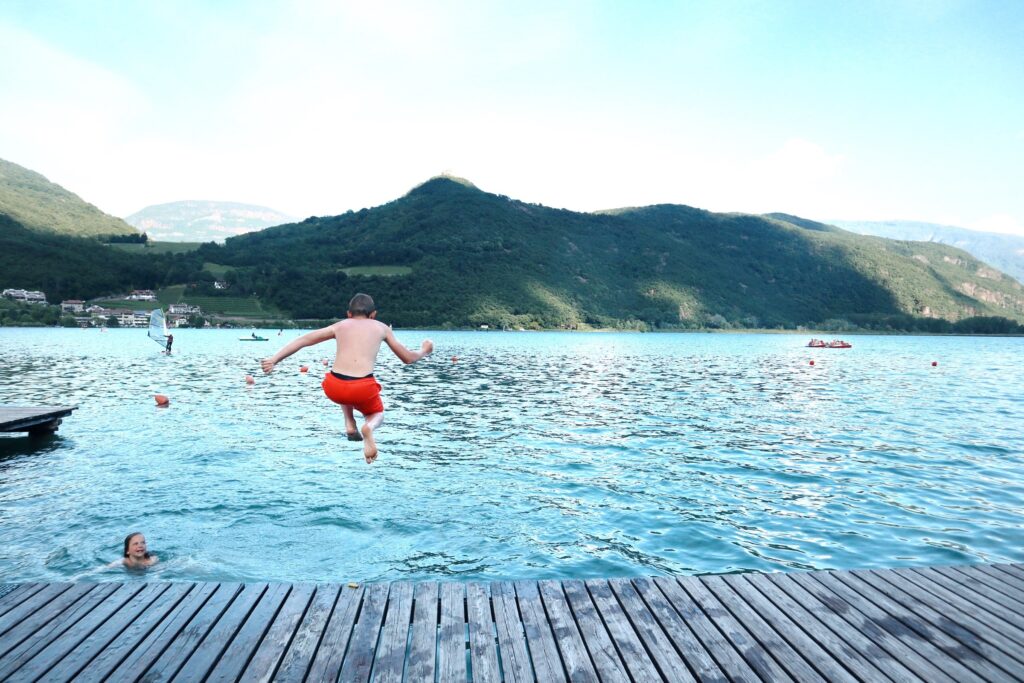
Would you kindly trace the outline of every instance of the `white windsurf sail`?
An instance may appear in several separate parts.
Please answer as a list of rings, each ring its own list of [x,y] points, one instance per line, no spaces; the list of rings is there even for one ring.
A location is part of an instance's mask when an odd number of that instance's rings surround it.
[[[169,334],[166,324],[165,316],[162,309],[154,309],[150,315],[150,320],[148,336],[162,346],[166,346],[167,338]]]

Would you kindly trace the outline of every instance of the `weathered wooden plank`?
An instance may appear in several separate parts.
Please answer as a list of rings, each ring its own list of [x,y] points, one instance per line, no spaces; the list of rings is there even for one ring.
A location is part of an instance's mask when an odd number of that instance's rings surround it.
[[[525,632],[535,676],[540,683],[551,681],[565,681],[566,677],[560,655],[550,625],[547,620],[535,581],[515,581],[513,583]]]
[[[956,569],[980,581],[999,591],[1004,592],[1018,602],[1024,605],[1024,582],[1018,582],[1010,575],[1004,573],[992,567],[975,565],[968,567],[956,567]]]
[[[1006,607],[1004,602],[997,602],[972,591],[968,599],[959,594],[957,589],[965,590],[954,582],[933,571],[927,569],[913,570],[888,570],[914,583],[941,598],[958,610],[985,620],[996,630],[1024,642],[1024,615]],[[997,618],[995,619],[981,617],[984,611]]]
[[[1012,564],[1000,563],[989,565],[993,568],[1016,578],[1021,581],[1024,581],[1024,564],[1014,563]]]
[[[1004,605],[1012,611],[1019,614],[1024,612],[1024,591],[1017,591],[1014,587],[993,579],[988,575],[979,571],[973,571],[969,568],[935,567],[929,569],[968,590],[963,594],[959,589],[955,591],[970,601],[972,593],[981,595],[989,599]]]
[[[792,575],[793,580],[809,593],[829,606],[868,638],[872,642],[877,644],[899,660],[901,664],[922,680],[953,683],[953,679],[934,665],[931,660],[914,649],[896,635],[883,627],[895,623],[905,630],[895,618],[873,603],[863,598],[826,572],[798,572]]]
[[[133,596],[143,589],[144,584],[118,584],[115,590],[81,617],[73,626],[63,632],[24,664],[17,672],[17,678],[25,680],[33,680],[44,677],[51,668],[109,618],[125,605]]]
[[[930,664],[897,638],[878,626],[852,605],[809,576],[807,572],[796,572],[791,574],[773,574],[770,578],[774,583],[802,605],[824,624],[894,681],[913,681],[930,680],[938,682],[949,678],[943,673],[932,668]],[[913,670],[913,663],[917,664],[918,670],[925,669],[922,675]]]
[[[143,641],[130,653],[131,667],[121,667],[114,670],[109,677],[112,682],[134,681],[156,661],[166,648],[178,635],[218,589],[219,583],[202,583],[196,585],[178,605],[146,635]]]
[[[45,588],[48,584],[44,583],[23,583],[15,586],[14,589],[0,597],[0,617],[1,617],[33,594]]]
[[[312,599],[315,588],[309,584],[299,584],[293,586],[258,647],[239,679],[248,683],[265,683],[272,680],[285,653]]]
[[[632,580],[633,587],[641,597],[687,666],[693,671],[696,678],[702,681],[726,681],[726,675],[694,634],[690,627],[679,615],[663,593],[650,578],[637,578]]]
[[[661,675],[648,654],[638,634],[630,622],[607,582],[603,580],[586,580],[584,584],[594,604],[621,656],[622,662],[635,681],[652,681],[663,680]]]
[[[86,682],[106,680],[159,623],[167,617],[196,585],[189,583],[172,583],[147,609],[131,622],[130,626],[124,631],[81,671],[77,675],[76,680]]]
[[[520,619],[514,586],[509,582],[492,582],[490,586],[492,607],[494,611],[500,661],[506,681],[531,682],[535,680],[528,652],[524,628]]]
[[[294,637],[286,650],[274,679],[281,682],[304,681],[340,592],[340,586],[336,584],[321,584],[316,586],[313,598],[302,620],[298,626]]]
[[[37,617],[42,617],[34,623],[33,631],[30,638],[25,638],[14,647],[10,648],[0,659],[0,680],[5,680],[38,653],[67,631],[118,588],[118,584],[111,583],[84,587],[84,596],[76,600],[56,618],[53,614],[41,611]]]
[[[943,616],[942,625],[950,625],[950,619],[955,617],[957,625],[967,628],[967,632],[953,634],[958,640],[971,640],[979,636],[1011,655],[1024,661],[1024,631],[999,620],[978,607],[979,601],[988,600],[935,572],[884,572],[883,577],[898,588],[913,595],[916,603],[931,607]],[[963,588],[965,592],[956,591]]]
[[[780,608],[749,580],[748,574],[730,574],[722,580],[755,609],[770,626],[809,659],[814,668],[830,681],[855,681],[855,677],[845,665],[852,664],[850,660],[859,655],[824,629],[813,619],[809,625],[803,622],[809,618],[805,610],[800,610],[800,616],[785,611],[796,604],[791,602]],[[873,670],[874,677],[878,677],[878,672]],[[858,666],[858,671],[864,668]]]
[[[256,604],[261,599],[267,588],[267,584],[243,584],[240,592],[234,598],[221,616],[211,623],[210,631],[186,658],[180,669],[174,676],[174,680],[189,681],[204,680],[228,646],[236,636]]]
[[[439,591],[437,582],[417,583],[414,589],[414,611],[406,669],[407,681],[434,681],[437,661],[437,632],[439,620]]]
[[[207,677],[206,683],[220,683],[237,680],[255,652],[260,642],[268,630],[290,589],[289,584],[274,583],[269,584]]]
[[[474,683],[497,683],[501,680],[494,623],[492,619],[489,592],[487,585],[476,582],[471,582],[466,585],[467,599],[467,615],[469,634],[472,675]]]
[[[564,580],[561,584],[582,638],[600,680],[604,683],[626,683],[630,680],[625,666],[616,651],[615,646],[582,580]]]
[[[371,584],[365,588],[362,605],[354,628],[347,655],[344,660],[340,676],[341,682],[351,682],[362,683],[369,680],[388,594],[390,584]]]
[[[60,423],[60,419],[70,415],[78,406],[44,407],[28,407],[4,405],[0,405],[0,432],[30,431],[42,427],[52,425],[53,431]]]
[[[238,583],[222,583],[202,607],[176,636],[147,670],[141,679],[142,683],[155,683],[159,681],[172,680],[232,603],[242,590],[242,585]]]
[[[728,610],[704,584],[699,577],[677,578],[676,583],[696,603],[728,641],[744,658],[749,665],[762,679],[779,683],[791,682],[792,678],[775,660],[771,655]]]
[[[959,681],[978,681],[979,677],[959,663],[948,652],[955,651],[958,645],[939,629],[929,624],[919,616],[899,602],[874,589],[870,583],[858,579],[844,572],[816,573],[815,578],[847,602],[854,603],[865,616],[868,623],[889,632],[921,656],[913,659],[908,657],[904,662],[923,678],[938,680],[940,676],[952,678]],[[865,572],[863,574],[884,575],[887,571]]]
[[[718,669],[725,673],[733,683],[758,681],[759,677],[703,612],[699,605],[685,592],[679,583],[668,577],[661,577],[650,580],[651,588],[641,589],[640,580],[633,581],[653,610],[656,599],[653,592],[655,588],[659,591],[697,639],[702,651],[706,651],[718,663],[714,669],[708,669],[708,675],[716,675]],[[647,598],[650,591],[651,599]]]
[[[64,591],[51,600],[45,605],[45,609],[38,609],[29,613],[22,619],[12,625],[0,639],[0,662],[4,661],[4,657],[21,643],[47,624],[58,620],[65,621],[64,611],[80,600],[95,587],[95,584],[75,584],[68,590]]]
[[[412,583],[404,582],[396,582],[391,585],[387,612],[381,632],[373,669],[373,679],[375,683],[402,683],[406,653],[412,619],[413,595]]]
[[[721,576],[703,576],[698,579],[709,591],[751,635],[763,647],[771,654],[776,661],[798,681],[811,681],[821,683],[825,680],[817,670],[799,653],[749,604],[724,581]]]
[[[643,602],[642,598],[628,579],[613,579],[608,582],[626,614],[657,667],[662,676],[669,681],[691,681],[696,680],[693,675],[657,622],[654,616]]]
[[[439,585],[440,605],[440,614],[438,656],[439,682],[444,683],[465,682],[467,678],[466,663],[466,626],[465,603],[465,587],[462,583],[444,582]]]
[[[1005,671],[1011,671],[1019,665],[1013,664],[1007,667],[1008,657],[996,647],[986,642],[970,629],[970,619],[951,609],[948,604],[923,591],[915,585],[889,572],[879,571],[866,571],[851,580],[860,580],[874,591],[911,612],[935,629],[943,632],[960,643],[964,644],[980,656],[989,660],[993,664],[982,663],[979,667],[978,656],[968,651],[951,649],[949,641],[939,641],[934,644],[940,648],[945,642],[947,654],[963,662],[969,662],[972,670],[979,669],[990,680],[1003,680],[1005,675],[992,669],[993,665]],[[927,666],[931,668],[941,667],[941,663],[926,653]],[[863,590],[870,597],[875,596],[871,591]],[[927,602],[922,602],[920,597],[924,597]],[[911,662],[909,657],[904,661]]]
[[[61,594],[72,588],[73,584],[67,583],[55,583],[45,585],[44,589],[27,596],[0,619],[0,636],[5,636],[8,631],[32,614],[49,609],[48,605]]]
[[[119,609],[113,613],[76,646],[65,654],[58,662],[47,671],[47,678],[53,681],[72,680],[93,658],[118,638],[134,619],[146,611],[149,607],[167,588],[170,584],[147,584]]]
[[[343,586],[331,615],[319,647],[309,669],[308,681],[334,681],[338,679],[355,622],[362,600],[364,589],[361,585]]]
[[[598,682],[598,676],[565,596],[560,582],[551,580],[537,582],[537,587],[566,672],[570,681]]]
[[[815,642],[830,653],[837,661],[841,661],[845,667],[861,680],[876,680],[884,678],[882,671],[873,663],[863,656],[843,638],[839,636],[810,611],[768,579],[766,575],[743,574],[743,578],[771,602],[792,621],[799,625],[802,630],[813,638]]]

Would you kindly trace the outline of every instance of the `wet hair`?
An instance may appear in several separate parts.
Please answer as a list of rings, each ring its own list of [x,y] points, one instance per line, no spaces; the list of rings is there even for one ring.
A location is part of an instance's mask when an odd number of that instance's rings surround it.
[[[132,532],[126,537],[124,541],[124,545],[123,556],[128,558],[129,554],[129,547],[132,537],[139,535],[143,535],[142,532]],[[150,558],[151,554],[147,551],[144,555],[146,559]]]
[[[359,315],[368,316],[377,309],[376,308],[373,300],[369,295],[362,293],[357,293],[350,301],[348,307],[348,311],[354,315]]]

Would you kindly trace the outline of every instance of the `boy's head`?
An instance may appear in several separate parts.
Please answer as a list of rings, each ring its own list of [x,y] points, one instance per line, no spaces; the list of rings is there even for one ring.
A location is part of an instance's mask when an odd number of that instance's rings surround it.
[[[373,317],[376,311],[375,305],[373,300],[368,294],[358,293],[350,301],[348,308],[348,313],[350,317]]]

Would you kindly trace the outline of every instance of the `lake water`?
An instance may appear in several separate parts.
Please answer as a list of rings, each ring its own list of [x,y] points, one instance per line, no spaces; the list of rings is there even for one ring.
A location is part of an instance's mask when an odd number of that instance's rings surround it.
[[[321,581],[555,578],[827,568],[879,567],[1024,560],[1024,338],[855,336],[852,350],[807,349],[807,335],[442,332],[399,331],[398,338],[413,349],[428,335],[437,345],[433,358],[405,367],[384,347],[378,368],[386,409],[378,462],[366,465],[358,444],[345,441],[341,413],[319,390],[328,344],[300,351],[267,377],[257,373],[256,357],[268,355],[299,332],[265,331],[270,342],[240,343],[238,330],[180,330],[169,358],[140,330],[0,329],[0,404],[80,406],[54,437],[0,436],[0,581],[125,580],[123,569],[98,569],[118,557],[127,532],[142,529],[162,561],[145,579]],[[170,408],[156,408],[155,393],[170,396]]]

